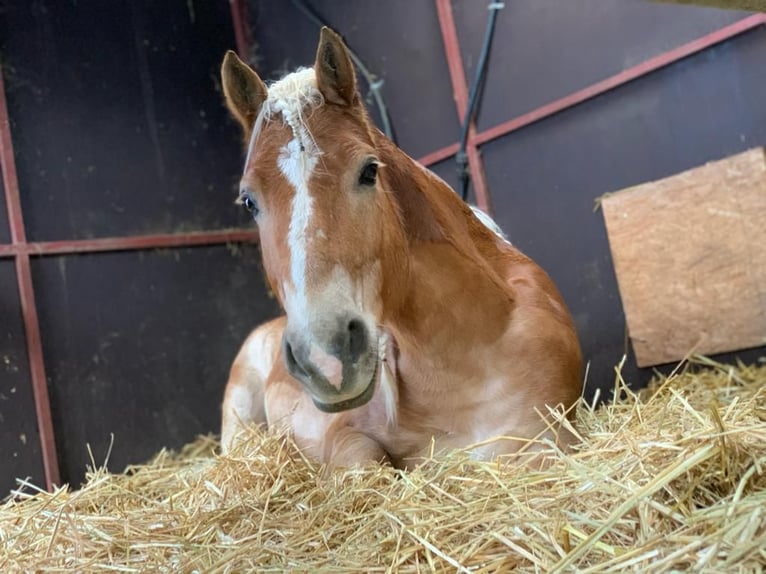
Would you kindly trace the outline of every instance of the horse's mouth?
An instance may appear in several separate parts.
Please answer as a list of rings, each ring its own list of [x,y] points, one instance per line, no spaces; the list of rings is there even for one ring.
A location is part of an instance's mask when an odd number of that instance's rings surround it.
[[[341,412],[362,406],[370,401],[373,396],[375,389],[379,371],[379,365],[377,360],[372,375],[368,385],[364,391],[355,397],[334,403],[326,403],[318,401],[312,397],[312,400],[317,409],[326,413],[336,413]]]

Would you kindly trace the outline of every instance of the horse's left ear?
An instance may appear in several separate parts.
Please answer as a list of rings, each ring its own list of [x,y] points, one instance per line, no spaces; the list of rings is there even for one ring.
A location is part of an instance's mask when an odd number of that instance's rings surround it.
[[[349,105],[353,102],[356,91],[356,80],[353,65],[347,49],[340,36],[328,27],[322,27],[314,68],[317,80],[317,86],[326,101],[341,105]]]
[[[222,84],[226,102],[228,109],[241,125],[245,136],[245,141],[249,140],[254,123],[260,109],[268,94],[267,88],[256,72],[243,62],[239,58],[233,51],[229,50],[224,57],[221,69]]]

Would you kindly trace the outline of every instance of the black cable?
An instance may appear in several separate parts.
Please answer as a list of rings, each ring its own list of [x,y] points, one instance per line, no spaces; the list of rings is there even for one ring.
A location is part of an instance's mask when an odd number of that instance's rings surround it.
[[[383,80],[379,80],[364,64],[354,51],[349,46],[348,51],[353,62],[365,79],[380,115],[384,133],[392,142],[396,143],[387,109],[382,94]],[[302,0],[291,0],[294,6],[305,16],[320,28],[328,25],[314,9],[308,5]]]
[[[488,7],[489,13],[483,46],[470,92],[468,105],[462,125],[459,152],[455,155],[458,166],[458,174],[461,184],[461,198],[467,202],[470,180],[470,173],[468,169],[468,161],[466,153],[467,142],[470,124],[473,122],[478,100],[478,95],[481,91],[485,77],[488,57],[494,33],[497,14],[505,5],[501,2],[491,2]]]

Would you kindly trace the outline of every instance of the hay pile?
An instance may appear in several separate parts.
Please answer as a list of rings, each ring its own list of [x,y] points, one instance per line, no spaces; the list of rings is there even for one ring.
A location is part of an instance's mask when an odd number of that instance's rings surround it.
[[[0,508],[0,572],[31,571],[212,572],[267,571],[342,572],[405,571],[485,572],[498,570],[612,572],[623,570],[650,572],[690,569],[709,572],[762,571],[766,558],[766,366],[732,368],[710,363],[660,381],[640,398],[621,388],[622,399],[595,410],[581,404],[578,415],[583,444],[571,455],[558,454],[552,467],[544,471],[521,470],[500,464],[472,462],[460,452],[407,474],[380,467],[339,472],[324,478],[287,440],[252,429],[249,444],[226,459],[213,455],[214,439],[202,438],[177,455],[162,451],[152,462],[117,476],[95,470],[82,490],[21,494]]]

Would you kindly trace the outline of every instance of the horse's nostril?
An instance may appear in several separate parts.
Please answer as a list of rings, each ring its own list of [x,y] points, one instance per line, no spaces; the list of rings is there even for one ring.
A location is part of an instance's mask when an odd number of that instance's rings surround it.
[[[296,359],[293,352],[292,346],[285,336],[284,341],[284,355],[286,364],[289,372],[297,374],[301,374],[306,375],[307,373],[305,371]]]
[[[353,362],[357,361],[367,346],[367,337],[365,325],[360,321],[355,319],[348,322],[348,339],[349,359]]]

